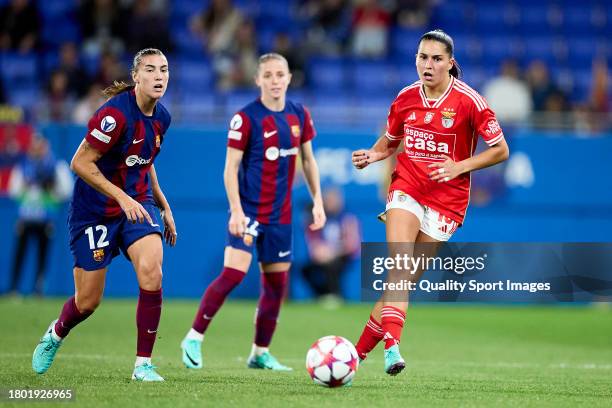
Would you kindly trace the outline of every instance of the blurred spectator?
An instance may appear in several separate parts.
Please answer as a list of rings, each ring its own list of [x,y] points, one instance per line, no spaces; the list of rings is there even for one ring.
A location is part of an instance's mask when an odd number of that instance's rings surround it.
[[[275,35],[273,46],[273,52],[277,53],[284,56],[287,59],[292,76],[290,87],[299,88],[303,86],[305,81],[304,64],[304,57],[300,52],[300,47],[293,44],[291,37],[286,33],[280,32]]]
[[[327,217],[327,221],[323,229],[315,231],[309,230],[310,218],[306,223],[305,234],[310,260],[302,269],[304,277],[317,296],[325,300],[340,300],[341,296],[340,285],[340,279],[350,262],[358,256],[361,242],[359,222],[356,217],[344,210],[344,201],[342,193],[338,188],[329,188],[324,193],[324,206]]]
[[[484,87],[483,94],[492,109],[494,110],[499,121],[503,123],[514,123],[527,121],[533,109],[531,96],[529,87],[520,77],[519,68],[515,60],[507,60],[502,63],[500,76],[491,79]]]
[[[119,4],[118,0],[83,0],[80,7],[79,14],[79,21],[81,24],[81,32],[84,39],[83,49],[86,54],[93,56],[100,55],[103,51],[108,50],[114,53],[121,53],[124,49],[124,45],[122,39],[124,33],[125,27],[129,27],[129,23],[124,19],[125,11],[121,10]],[[157,27],[147,29],[152,31]]]
[[[87,93],[77,104],[72,115],[72,121],[77,124],[87,125],[89,120],[95,112],[105,101],[105,99],[102,93],[102,88],[98,83],[93,83],[90,87]]]
[[[236,37],[227,52],[216,56],[214,62],[215,69],[219,80],[219,87],[224,90],[231,89],[238,87],[254,87],[254,78],[257,72],[258,62],[258,51],[256,41],[256,35],[253,23],[250,21],[245,21],[239,27],[236,33]]]
[[[69,93],[68,85],[69,79],[66,73],[61,70],[55,70],[52,73],[48,82],[46,94],[39,104],[38,109],[38,120],[49,121],[65,122],[70,120],[71,114],[75,101],[74,96]]]
[[[302,8],[304,13],[309,21],[310,26],[307,32],[307,48],[309,53],[336,56],[341,54],[344,50],[350,34],[350,24],[351,10],[348,6],[346,0],[308,0]]]
[[[211,0],[209,7],[204,12],[193,17],[191,24],[191,31],[201,37],[209,53],[214,54],[226,52],[230,49],[235,38],[237,32],[243,20],[243,17],[239,10],[232,4],[231,0]]]
[[[44,274],[49,244],[53,231],[53,216],[57,206],[70,196],[72,188],[72,177],[67,163],[56,160],[50,151],[48,141],[38,134],[32,141],[27,155],[13,170],[9,183],[9,194],[19,204],[19,216],[16,226],[16,246],[13,263],[12,274],[9,291],[16,292],[17,290],[29,240],[34,238],[38,243],[38,254],[34,292],[38,295],[42,294]]]
[[[95,78],[95,81],[104,87],[111,85],[115,81],[127,80],[130,79],[127,70],[124,65],[120,62],[115,53],[109,52],[107,51],[102,54],[100,61],[99,69]]]
[[[431,0],[397,0],[395,3],[394,19],[395,23],[398,27],[409,29],[424,29],[427,25],[429,21]]]
[[[558,104],[564,96],[561,90],[551,80],[548,68],[544,62],[539,60],[534,60],[529,66],[527,70],[526,77],[531,90],[533,105],[533,109],[536,111],[545,111],[550,109],[554,110],[558,110]]]
[[[388,11],[383,8],[378,2],[378,0],[363,0],[360,5],[356,7],[353,14],[352,29],[352,51],[354,55],[361,57],[368,57],[379,58],[387,55],[387,44],[388,34],[391,23],[391,17]]]
[[[593,79],[591,87],[591,107],[593,112],[600,113],[605,113],[609,111],[609,102],[608,93],[609,79],[607,63],[605,59],[594,59],[592,67]]]
[[[0,49],[5,50],[15,50],[23,53],[27,53],[36,47],[39,34],[40,21],[38,12],[34,3],[28,0],[12,0],[0,8]]]
[[[5,94],[3,82],[0,78],[0,105],[6,104],[7,102],[6,94]]]
[[[135,53],[142,49],[151,47],[160,49],[165,52],[169,52],[171,48],[170,36],[166,17],[160,11],[156,11],[151,0],[135,0],[128,18],[129,23],[126,28],[126,38],[128,49],[131,53]]]
[[[90,81],[89,75],[87,73],[82,67],[80,61],[79,50],[73,42],[63,43],[60,49],[60,60],[58,69],[64,72],[68,79],[68,84],[67,86],[68,92],[76,96],[81,97],[87,92],[87,87]]]

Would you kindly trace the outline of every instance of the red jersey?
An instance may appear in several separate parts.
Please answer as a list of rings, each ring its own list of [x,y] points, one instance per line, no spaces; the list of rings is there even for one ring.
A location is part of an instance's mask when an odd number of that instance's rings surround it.
[[[410,195],[421,204],[431,208],[459,223],[463,223],[470,193],[470,173],[465,173],[447,182],[430,181],[428,174],[433,170],[427,166],[432,163],[445,161],[447,156],[458,162],[471,157],[475,151],[478,135],[482,136],[486,143],[491,146],[501,141],[504,137],[494,113],[488,106],[484,98],[463,82],[452,77],[448,87],[441,97],[436,100],[428,100],[423,90],[422,82],[418,81],[403,89],[392,103],[388,117],[386,135],[392,146],[397,146],[403,141],[403,150],[397,154],[397,164],[392,176],[390,191],[400,190]]]

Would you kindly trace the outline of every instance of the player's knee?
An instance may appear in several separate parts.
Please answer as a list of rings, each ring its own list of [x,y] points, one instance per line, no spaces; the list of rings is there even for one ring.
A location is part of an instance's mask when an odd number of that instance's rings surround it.
[[[138,273],[140,284],[141,287],[146,290],[156,290],[161,287],[162,277],[162,269],[161,260],[149,259],[143,259],[136,266]]]
[[[102,298],[102,294],[97,294],[92,293],[90,294],[84,294],[78,295],[75,299],[76,306],[80,313],[93,313],[97,308],[101,302]]]

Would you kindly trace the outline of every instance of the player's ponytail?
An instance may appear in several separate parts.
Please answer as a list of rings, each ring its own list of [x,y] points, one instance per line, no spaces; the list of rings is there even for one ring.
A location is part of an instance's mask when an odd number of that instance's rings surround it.
[[[450,58],[454,58],[454,42],[451,36],[446,33],[443,30],[437,29],[428,32],[422,35],[419,41],[419,45],[423,40],[431,40],[439,42],[445,45],[446,52],[448,53]],[[462,70],[455,58],[453,66],[448,73],[458,79],[462,76]]]
[[[102,91],[102,93],[107,99],[115,96],[125,91],[126,91],[130,90],[134,88],[134,85],[130,85],[123,81],[114,81],[112,85],[106,88]]]

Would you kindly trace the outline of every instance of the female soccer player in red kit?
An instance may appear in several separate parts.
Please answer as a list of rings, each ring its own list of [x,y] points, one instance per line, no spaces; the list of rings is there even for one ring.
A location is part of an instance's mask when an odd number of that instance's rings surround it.
[[[318,169],[311,145],[316,132],[309,112],[304,106],[285,99],[291,78],[287,61],[281,54],[271,53],[260,56],[256,78],[262,96],[233,115],[229,125],[224,179],[230,210],[223,270],[205,291],[191,328],[181,344],[183,362],[188,368],[197,369],[202,367],[201,347],[205,331],[231,291],[241,282],[249,268],[256,247],[260,266],[262,288],[255,319],[255,334],[251,354],[248,359],[248,367],[257,369],[290,370],[272,356],[268,349],[276,327],[281,305],[286,291],[292,256],[291,192],[298,152],[300,156],[304,173],[313,201],[313,223],[309,228],[316,230],[323,227],[326,220],[321,194]]]
[[[134,58],[132,70],[133,86],[118,82],[104,91],[109,100],[98,109],[89,121],[87,134],[72,159],[71,167],[77,175],[68,218],[71,250],[74,260],[75,295],[67,300],[57,320],[52,322],[33,353],[32,368],[40,375],[49,369],[59,348],[70,331],[93,313],[101,301],[104,289],[106,273],[112,259],[122,251],[134,266],[140,290],[136,312],[137,342],[136,359],[132,379],[139,381],[164,381],[150,362],[162,308],[162,261],[163,257],[162,232],[155,207],[161,208],[164,227],[163,237],[169,245],[175,246],[177,236],[175,224],[170,207],[160,187],[153,163],[159,153],[171,120],[170,114],[159,101],[166,91],[169,78],[168,60],[160,50],[150,48],[139,51]]]
[[[387,243],[435,243],[447,241],[463,222],[470,194],[470,172],[497,164],[509,158],[509,150],[494,113],[479,94],[459,79],[460,70],[453,56],[454,44],[452,38],[441,30],[426,32],[420,39],[416,59],[416,66],[419,80],[401,90],[390,108],[386,131],[370,149],[353,151],[352,160],[355,167],[361,169],[372,163],[383,160],[392,155],[401,143],[402,147],[397,156],[397,164],[391,178],[385,213]],[[361,360],[383,339],[385,343],[385,371],[392,376],[404,370],[405,363],[399,352],[399,344],[408,304],[407,291],[401,299],[387,290],[374,307],[356,347]],[[478,155],[473,155],[479,134],[490,147]],[[414,271],[413,280],[417,281],[423,271]]]

